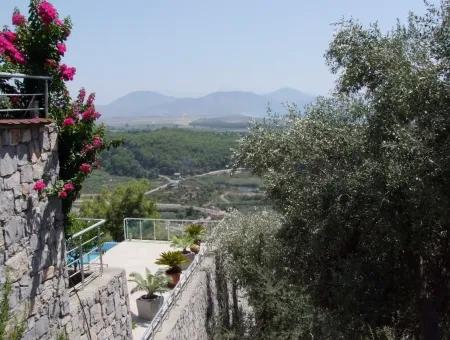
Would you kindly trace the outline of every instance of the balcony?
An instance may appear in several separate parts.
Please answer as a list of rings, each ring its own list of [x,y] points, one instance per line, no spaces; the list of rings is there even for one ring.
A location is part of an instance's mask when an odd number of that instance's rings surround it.
[[[162,268],[154,263],[162,251],[174,250],[170,246],[170,240],[173,236],[182,234],[185,227],[190,224],[202,224],[208,230],[217,225],[220,221],[147,219],[143,218],[125,218],[123,224],[125,241],[118,243],[102,242],[102,232],[101,228],[105,222],[105,220],[85,219],[85,223],[94,223],[85,229],[73,235],[68,242],[67,253],[71,260],[68,264],[70,276],[81,278],[80,282],[76,283],[75,288],[82,289],[88,285],[95,285],[95,278],[101,276],[105,266],[109,269],[118,268],[125,269],[127,277],[132,272],[144,273],[146,267],[153,273]],[[135,325],[133,332],[133,339],[151,339],[157,331],[165,317],[176,301],[200,263],[205,252],[205,247],[202,245],[200,253],[196,255],[194,260],[187,269],[183,271],[179,282],[175,288],[164,294],[164,302],[155,317],[150,321],[140,319],[137,315],[136,299],[144,293],[140,292],[130,294],[134,284],[128,282],[128,294],[132,318]]]
[[[0,72],[0,125],[36,124],[49,123],[48,114],[49,116],[49,84],[52,78],[47,76],[39,76],[20,74],[6,73]]]

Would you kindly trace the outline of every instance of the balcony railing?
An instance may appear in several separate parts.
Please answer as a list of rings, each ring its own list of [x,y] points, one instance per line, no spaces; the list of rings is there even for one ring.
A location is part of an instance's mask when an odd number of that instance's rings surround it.
[[[48,76],[37,76],[21,74],[17,74],[0,72],[0,119],[5,118],[27,118],[48,117],[49,103],[49,82],[52,78]],[[22,79],[22,83],[34,81],[35,83],[31,87],[39,90],[32,93],[23,93],[18,90],[19,79]],[[15,83],[11,84],[14,79]]]
[[[152,240],[169,241],[174,236],[181,236],[186,226],[193,224],[201,224],[206,228],[207,232],[219,222],[215,220],[192,220],[162,219],[140,218],[126,218],[123,220],[124,238],[126,240]]]
[[[102,242],[102,233],[101,228],[106,221],[102,219],[81,218],[76,220],[92,225],[72,235],[66,242],[66,246],[67,252],[66,265],[69,275],[69,286],[76,288],[82,287],[96,277],[103,273]]]

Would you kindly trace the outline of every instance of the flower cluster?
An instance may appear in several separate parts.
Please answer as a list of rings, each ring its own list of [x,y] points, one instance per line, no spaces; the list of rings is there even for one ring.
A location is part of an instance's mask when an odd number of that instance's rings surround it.
[[[44,24],[48,25],[55,21],[58,17],[58,13],[54,6],[50,3],[48,1],[44,0],[39,3],[38,8],[38,14],[40,18]]]
[[[19,10],[16,9],[13,14],[12,17],[12,24],[16,26],[21,26],[25,24],[26,22],[26,21],[25,17],[21,14]]]
[[[72,81],[76,72],[76,68],[74,67],[69,67],[65,64],[61,64],[59,70],[60,70],[61,78],[66,81]]]
[[[69,195],[70,193],[75,191],[75,186],[72,182],[68,182],[64,184],[62,188],[63,189],[58,192],[58,197],[63,198],[61,199],[66,199]]]
[[[59,54],[62,56],[64,56],[64,55],[67,50],[66,45],[63,43],[58,43],[56,46],[58,53]]]
[[[54,183],[48,183],[42,179],[35,182],[33,188],[40,195],[52,195],[61,198],[64,214],[68,214],[72,203],[76,198],[86,177],[98,166],[98,156],[101,151],[113,144],[104,141],[104,127],[95,123],[100,116],[94,106],[95,94],[87,95],[85,90],[81,89],[76,100],[72,103],[65,82],[73,80],[76,72],[75,68],[62,63],[62,59],[67,51],[66,41],[72,27],[70,18],[60,19],[56,9],[48,0],[32,0],[28,18],[22,15],[19,10],[15,9],[12,15],[12,22],[16,31],[9,30],[6,26],[0,33],[0,63],[9,72],[23,73],[37,75],[50,75],[53,79],[49,84],[50,99],[49,112],[59,129],[59,158],[60,168],[58,180]],[[8,93],[20,93],[21,88],[18,84],[14,89],[7,88]],[[12,102],[18,97],[12,96],[9,101],[14,105],[20,106]],[[3,90],[4,84],[0,83],[0,91]]]
[[[25,64],[26,60],[23,54],[17,47],[14,43],[16,41],[17,37],[16,33],[9,31],[0,32],[0,56],[2,56],[9,61],[13,63],[20,64]]]

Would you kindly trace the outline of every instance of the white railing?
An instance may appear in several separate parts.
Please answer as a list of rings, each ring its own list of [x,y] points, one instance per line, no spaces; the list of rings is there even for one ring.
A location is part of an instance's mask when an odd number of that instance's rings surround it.
[[[186,270],[182,272],[180,280],[174,288],[164,300],[163,304],[156,314],[147,328],[144,334],[141,339],[146,340],[152,339],[159,328],[161,324],[167,316],[171,308],[175,303],[177,299],[183,290],[197,268],[200,264],[204,257],[207,251],[205,244],[202,244],[199,252]]]
[[[83,218],[76,219],[88,223],[86,224],[95,223],[74,234],[66,240],[67,257],[66,258],[66,267],[69,274],[69,283],[74,288],[82,287],[87,283],[99,275],[103,274],[102,243],[102,237],[101,226],[107,221],[103,219]]]
[[[169,241],[174,236],[179,236],[183,234],[185,227],[191,224],[200,224],[204,226],[208,232],[216,225],[220,222],[217,220],[188,220],[166,219],[136,218],[126,218],[123,220],[124,238],[126,240],[154,240]]]
[[[41,112],[44,117],[48,117],[49,101],[49,82],[52,78],[48,76],[37,76],[13,73],[8,73],[0,72],[0,80],[3,80],[5,85],[12,79],[18,79],[39,81],[43,82],[42,91],[43,92],[27,93],[18,93],[14,85],[9,86],[13,91],[0,92],[0,99],[5,98],[10,101],[14,102],[13,98],[17,98],[20,100],[29,99],[28,103],[22,102],[18,105],[14,105],[11,107],[0,108],[0,115],[11,115],[11,118],[19,117],[20,118],[24,118],[25,113],[30,112],[31,114],[31,118],[38,117]],[[7,93],[12,92],[14,93]]]

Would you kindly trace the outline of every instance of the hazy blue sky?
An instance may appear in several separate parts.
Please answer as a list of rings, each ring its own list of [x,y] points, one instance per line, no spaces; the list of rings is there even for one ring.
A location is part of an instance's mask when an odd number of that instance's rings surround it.
[[[323,55],[333,34],[334,28],[331,24],[343,17],[354,17],[365,23],[378,21],[384,30],[395,24],[397,17],[404,21],[410,10],[424,14],[425,8],[422,0],[194,0],[131,0],[127,1],[109,0],[53,0],[62,15],[71,15],[74,25],[73,33],[69,40],[65,63],[78,67],[76,78],[69,86],[72,90],[81,86],[97,91],[98,103],[106,103],[133,90],[152,90],[173,95],[200,95],[219,90],[246,90],[262,93],[286,86],[292,87],[314,94],[326,94],[333,85],[333,79],[324,61]],[[16,5],[22,10],[26,10],[27,0],[1,0],[0,25],[10,24],[10,13]]]

